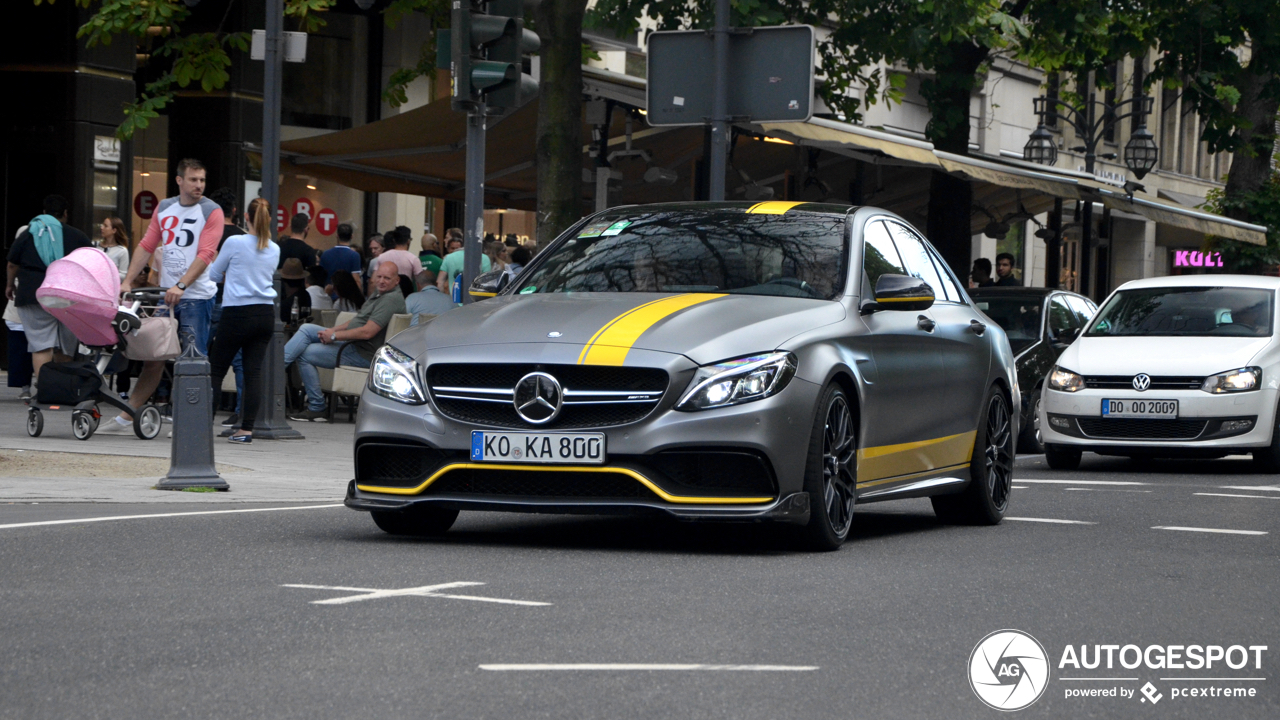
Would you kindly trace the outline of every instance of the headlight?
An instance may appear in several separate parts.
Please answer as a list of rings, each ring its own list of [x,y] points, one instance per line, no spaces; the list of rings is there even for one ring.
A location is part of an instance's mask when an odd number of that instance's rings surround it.
[[[1078,374],[1060,367],[1055,367],[1049,375],[1048,380],[1049,387],[1054,390],[1065,392],[1076,392],[1085,388],[1084,378]]]
[[[685,393],[677,404],[675,409],[689,411],[709,409],[739,404],[765,398],[780,392],[794,375],[796,370],[796,357],[787,351],[738,358],[699,368]]]
[[[378,394],[393,400],[409,404],[425,404],[426,396],[420,382],[417,361],[390,345],[383,345],[375,354],[370,370],[368,384],[369,389]]]
[[[1248,367],[1229,371],[1210,376],[1204,381],[1201,389],[1206,392],[1217,394],[1249,391],[1259,389],[1261,382],[1262,368],[1254,367]]]

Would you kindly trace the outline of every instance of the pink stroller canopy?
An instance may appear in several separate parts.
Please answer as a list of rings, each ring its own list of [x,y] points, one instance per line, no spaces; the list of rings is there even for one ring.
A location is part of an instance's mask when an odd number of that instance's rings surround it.
[[[67,326],[82,343],[91,346],[108,346],[117,344],[118,339],[112,324],[117,314],[120,285],[118,267],[104,252],[96,248],[80,248],[49,265],[45,280],[36,293],[39,303],[57,319]]]

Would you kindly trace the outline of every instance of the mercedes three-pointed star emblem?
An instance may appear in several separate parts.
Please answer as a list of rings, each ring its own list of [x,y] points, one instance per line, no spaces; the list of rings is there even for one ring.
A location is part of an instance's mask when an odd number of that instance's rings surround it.
[[[538,425],[549,423],[559,415],[563,402],[563,391],[558,381],[551,375],[541,372],[534,372],[528,374],[519,380],[514,389],[513,403],[518,415],[528,423]]]

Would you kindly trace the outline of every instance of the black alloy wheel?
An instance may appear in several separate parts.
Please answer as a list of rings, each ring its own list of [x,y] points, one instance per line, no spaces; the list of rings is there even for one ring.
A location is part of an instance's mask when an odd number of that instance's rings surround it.
[[[1000,387],[993,387],[989,392],[985,406],[985,416],[976,433],[973,457],[970,464],[970,481],[959,494],[933,496],[930,500],[940,521],[956,524],[995,525],[1001,521],[1008,506],[1012,486],[1014,449],[1009,402]]]
[[[1021,436],[1018,445],[1018,452],[1024,454],[1039,454],[1044,452],[1043,440],[1041,430],[1039,412],[1042,398],[1040,389],[1036,389],[1032,393],[1028,403],[1028,415],[1023,426]]]
[[[816,550],[833,550],[838,548],[848,536],[852,524],[855,495],[857,451],[857,426],[845,393],[839,387],[832,385],[824,392],[815,421],[805,479],[805,489],[810,495],[810,520],[805,532],[808,546]]]

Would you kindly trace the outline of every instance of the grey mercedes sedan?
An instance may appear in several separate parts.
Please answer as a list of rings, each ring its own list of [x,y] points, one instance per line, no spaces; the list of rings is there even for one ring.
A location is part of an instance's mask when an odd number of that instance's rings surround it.
[[[877,208],[793,202],[693,203],[613,208],[587,218],[556,239],[509,283],[494,274],[478,278],[472,294],[492,297],[435,317],[392,338],[374,358],[354,433],[356,478],[349,485],[346,506],[371,513],[378,527],[392,534],[430,535],[445,532],[462,510],[604,514],[657,513],[686,520],[791,522],[812,549],[837,549],[849,535],[855,503],[928,496],[942,521],[995,525],[1008,507],[1020,400],[1012,352],[1004,333],[977,310],[937,252],[905,220]]]

